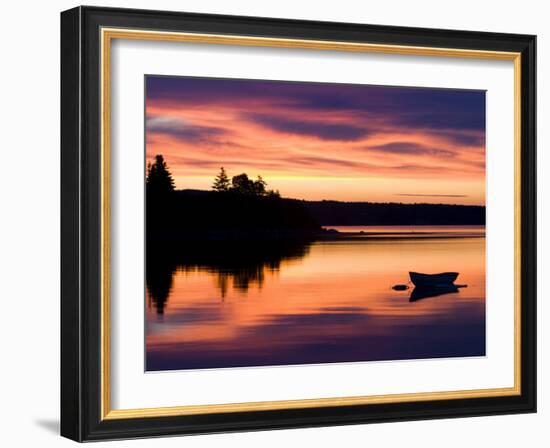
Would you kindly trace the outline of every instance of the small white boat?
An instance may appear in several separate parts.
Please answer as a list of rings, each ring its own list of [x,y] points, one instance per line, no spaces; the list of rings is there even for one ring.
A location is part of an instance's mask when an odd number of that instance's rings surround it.
[[[446,272],[435,274],[427,274],[415,272],[409,272],[410,279],[413,284],[418,287],[430,287],[439,286],[452,285],[457,278],[460,273],[454,272]]]

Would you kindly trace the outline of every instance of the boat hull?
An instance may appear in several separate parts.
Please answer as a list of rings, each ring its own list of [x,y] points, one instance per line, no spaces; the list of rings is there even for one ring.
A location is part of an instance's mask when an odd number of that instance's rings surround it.
[[[460,273],[454,272],[447,272],[435,274],[426,274],[414,272],[409,272],[410,277],[411,281],[415,286],[420,287],[433,287],[439,286],[452,285]]]

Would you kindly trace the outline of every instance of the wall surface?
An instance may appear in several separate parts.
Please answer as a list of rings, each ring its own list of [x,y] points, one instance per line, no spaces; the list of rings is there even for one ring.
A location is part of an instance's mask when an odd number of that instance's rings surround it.
[[[1,199],[0,240],[0,294],[3,306],[0,316],[0,335],[2,359],[0,405],[2,428],[0,439],[4,446],[68,446],[73,443],[58,436],[59,316],[59,11],[78,5],[74,2],[57,0],[46,2],[10,2],[3,5],[1,34],[2,62],[0,89],[0,120],[2,127],[0,190]],[[547,195],[550,181],[544,173],[550,166],[550,159],[545,151],[548,133],[544,125],[550,120],[548,84],[550,56],[547,43],[550,39],[546,2],[530,0],[516,1],[410,1],[364,2],[345,0],[334,2],[283,0],[264,2],[249,0],[203,0],[112,1],[88,2],[96,5],[289,18],[538,34],[538,66],[539,230],[550,225]],[[358,446],[456,447],[475,446],[550,446],[550,394],[545,379],[548,369],[548,356],[542,357],[543,348],[550,346],[550,332],[540,323],[550,318],[544,299],[549,293],[550,271],[547,264],[550,242],[549,236],[541,231],[539,238],[539,414],[530,415],[397,423],[316,429],[277,431],[120,442],[109,446],[154,447],[180,446],[199,447],[220,446],[231,447],[316,445],[329,447],[337,445]]]

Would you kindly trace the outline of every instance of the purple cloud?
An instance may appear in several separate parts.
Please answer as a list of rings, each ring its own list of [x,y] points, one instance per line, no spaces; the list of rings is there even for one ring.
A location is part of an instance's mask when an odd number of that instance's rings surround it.
[[[352,141],[359,140],[372,132],[365,127],[348,124],[329,123],[322,121],[296,120],[274,115],[262,114],[245,114],[246,118],[250,121],[276,131],[300,135],[304,135],[316,137],[323,140],[348,141]]]
[[[214,141],[219,137],[228,131],[222,128],[196,125],[184,120],[167,117],[154,117],[146,119],[146,127],[148,135],[155,134],[161,134],[168,135],[183,141],[201,143]]]

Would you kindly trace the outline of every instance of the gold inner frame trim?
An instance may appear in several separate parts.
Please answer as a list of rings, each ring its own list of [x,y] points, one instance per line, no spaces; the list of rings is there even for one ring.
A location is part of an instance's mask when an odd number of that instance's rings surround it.
[[[254,37],[191,33],[149,31],[133,29],[101,28],[101,194],[101,341],[101,407],[101,420],[194,415],[235,412],[295,409],[389,403],[510,396],[521,394],[521,249],[521,72],[521,53],[462,49],[311,40]],[[376,53],[420,56],[449,57],[514,61],[514,154],[515,162],[514,185],[515,189],[514,208],[514,255],[515,284],[514,295],[514,387],[413,393],[274,401],[127,409],[111,409],[110,328],[110,123],[110,51],[112,39],[121,39],[264,47]]]

